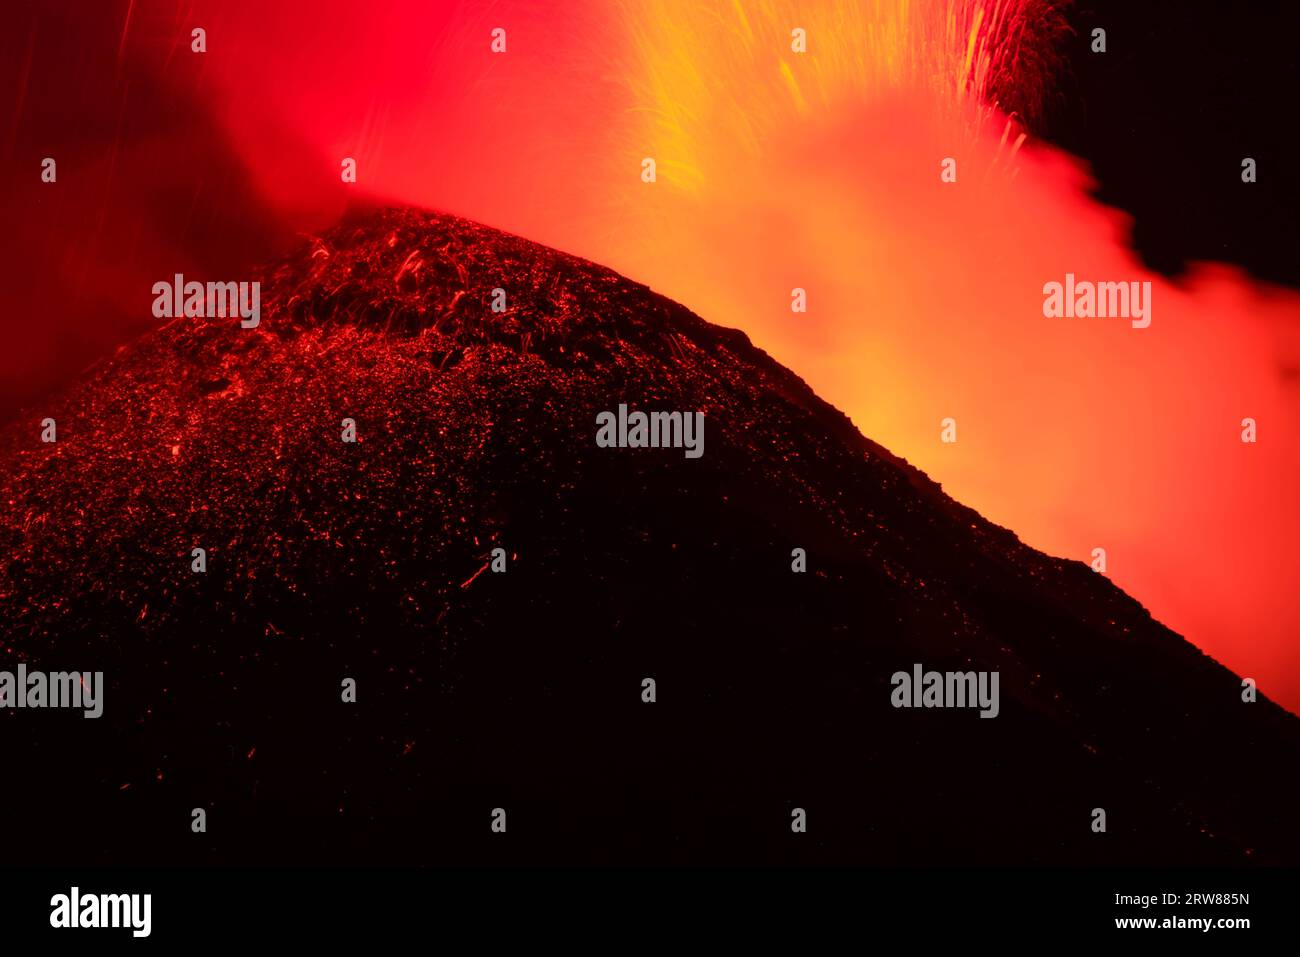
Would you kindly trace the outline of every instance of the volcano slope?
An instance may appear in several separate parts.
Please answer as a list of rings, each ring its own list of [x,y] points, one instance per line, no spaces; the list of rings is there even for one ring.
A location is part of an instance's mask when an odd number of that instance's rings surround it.
[[[0,798],[11,863],[576,863],[1135,864],[1300,863],[1300,721],[1271,702],[1242,703],[1240,679],[1152,620],[1141,606],[1083,564],[1044,556],[949,498],[924,475],[860,435],[848,420],[736,331],[716,327],[611,270],[457,218],[412,210],[360,211],[263,274],[262,323],[246,331],[236,319],[173,319],[89,372],[75,388],[3,432],[0,669],[104,671],[104,716],[45,710],[0,710],[5,779]],[[967,709],[894,709],[890,676],[920,663],[927,669],[1000,672],[1000,714],[990,721]],[[677,449],[597,448],[596,416],[625,402],[633,409],[705,412],[705,455],[694,461]],[[42,444],[38,422],[56,418],[58,442]],[[792,573],[792,548],[807,550],[808,572]],[[486,570],[496,547],[506,549],[506,572]],[[356,421],[357,442],[341,441],[343,418]],[[506,833],[492,832],[493,808],[506,810]],[[806,810],[807,833],[792,831],[793,809]],[[206,572],[192,571],[193,548],[206,549]],[[643,678],[656,680],[657,701],[642,701]],[[494,288],[506,290],[506,312],[490,309]],[[1093,832],[1093,808],[1106,810],[1107,831]],[[342,701],[345,679],[356,681],[356,703]],[[194,808],[206,811],[206,832],[193,831]]]

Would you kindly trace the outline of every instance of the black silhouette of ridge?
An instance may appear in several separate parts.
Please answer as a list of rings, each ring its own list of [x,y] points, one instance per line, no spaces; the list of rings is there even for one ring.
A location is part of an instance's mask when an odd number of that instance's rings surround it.
[[[263,273],[261,325],[243,330],[237,318],[173,319],[96,367],[57,401],[0,434],[0,617],[5,623],[0,667],[105,672],[104,714],[0,710],[6,786],[0,792],[11,863],[782,864],[1300,864],[1299,720],[1268,700],[1243,704],[1240,679],[1151,618],[1142,606],[1082,563],[1049,558],[954,501],[922,473],[861,435],[847,419],[737,331],[720,328],[606,268],[455,217],[412,209],[360,210]],[[1001,713],[990,721],[971,709],[894,709],[890,676],[920,663],[928,670],[998,670]],[[596,415],[618,408],[705,412],[705,450],[597,448]],[[41,444],[37,421],[56,418],[58,442]],[[487,569],[495,547],[507,551],[507,573]],[[192,548],[207,549],[207,572],[191,571]],[[791,572],[793,548],[807,550],[808,572]],[[207,832],[191,831],[192,808],[207,810]],[[507,833],[492,833],[492,809],[506,809]],[[358,442],[341,442],[342,419],[355,420]],[[806,810],[807,833],[791,831],[793,809]],[[1107,832],[1093,833],[1093,808],[1106,809]],[[345,678],[357,682],[357,703],[340,700]],[[641,701],[645,677],[656,680],[657,701]],[[506,312],[490,309],[496,288],[506,291]]]

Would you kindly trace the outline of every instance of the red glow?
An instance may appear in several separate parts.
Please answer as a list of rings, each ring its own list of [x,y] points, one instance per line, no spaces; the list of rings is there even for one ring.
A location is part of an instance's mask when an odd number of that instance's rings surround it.
[[[219,134],[183,131],[184,144],[221,141],[252,176],[240,229],[266,236],[256,211],[264,201],[293,229],[317,228],[337,215],[352,190],[459,213],[608,265],[721,324],[739,327],[854,419],[863,432],[932,474],[952,495],[1046,552],[1088,561],[1095,546],[1107,549],[1110,576],[1167,624],[1292,708],[1300,711],[1300,601],[1295,592],[1300,505],[1292,490],[1300,461],[1296,388],[1281,373],[1294,363],[1300,296],[1251,283],[1227,268],[1202,267],[1181,287],[1146,272],[1127,248],[1125,219],[1086,198],[1087,176],[1070,157],[1017,138],[1000,113],[978,100],[980,65],[998,71],[997,49],[967,58],[969,27],[980,5],[935,3],[860,3],[600,2],[463,4],[420,1],[380,4],[329,1],[265,7],[261,4],[137,2],[119,40],[127,63],[145,63],[219,117]],[[59,268],[82,287],[141,303],[138,329],[149,325],[145,282],[189,267],[130,216],[97,224],[96,242]],[[1153,283],[1153,325],[1142,331],[1117,320],[1043,318],[1042,285],[1065,276]],[[107,175],[99,211],[151,188],[132,156],[156,153],[157,143],[137,129]],[[192,260],[238,259],[240,242],[216,242]],[[791,55],[788,26],[808,28],[808,54]],[[1020,4],[989,4],[983,22],[1012,19]],[[209,53],[187,50],[190,27],[206,27]],[[358,160],[358,186],[338,181],[342,157]],[[808,289],[808,314],[790,313],[790,289]],[[940,419],[957,419],[959,442],[940,444]],[[939,161],[958,159],[958,183],[940,183]],[[490,53],[490,30],[508,29],[508,53]],[[1259,421],[1259,443],[1239,441],[1243,417]],[[104,253],[128,237],[133,268]],[[643,156],[658,160],[659,182],[640,182]],[[883,26],[868,52],[856,40],[871,25]],[[124,339],[127,327],[94,333],[106,342]]]

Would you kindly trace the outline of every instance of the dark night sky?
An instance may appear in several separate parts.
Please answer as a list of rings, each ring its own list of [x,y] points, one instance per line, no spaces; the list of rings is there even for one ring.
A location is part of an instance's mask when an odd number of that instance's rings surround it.
[[[1099,182],[1097,198],[1135,215],[1134,242],[1151,267],[1176,275],[1187,260],[1215,260],[1239,264],[1260,278],[1300,288],[1300,196],[1293,164],[1300,151],[1293,100],[1300,85],[1296,40],[1300,33],[1300,4],[1276,2],[1189,2],[1169,0],[1086,0],[1074,9],[1067,72],[1044,131],[1049,139],[1090,163]],[[1250,186],[1240,182],[1241,160],[1249,155],[1258,161],[1258,181]],[[1107,29],[1107,53],[1090,52],[1092,28]]]

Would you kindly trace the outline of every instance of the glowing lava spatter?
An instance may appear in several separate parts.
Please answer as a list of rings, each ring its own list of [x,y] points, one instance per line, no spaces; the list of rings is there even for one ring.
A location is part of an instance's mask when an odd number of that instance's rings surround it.
[[[356,4],[339,0],[264,9],[199,0],[191,10],[221,40],[200,64],[172,59],[165,69],[205,69],[226,131],[260,191],[293,222],[316,227],[336,216],[351,189],[449,210],[608,265],[721,324],[740,327],[874,438],[940,480],[952,495],[1046,551],[1084,561],[1104,547],[1110,576],[1165,622],[1290,706],[1300,709],[1300,598],[1293,584],[1300,572],[1300,503],[1291,488],[1300,465],[1296,391],[1279,370],[1294,367],[1300,298],[1206,266],[1178,285],[1147,272],[1128,248],[1125,218],[1087,198],[1088,176],[1072,158],[1020,137],[1053,87],[1057,49],[1067,34],[1059,4],[1040,0],[860,0],[687,0]],[[1044,318],[1043,285],[1072,273],[1095,281],[1152,282],[1150,329],[1110,321]],[[173,30],[174,3],[137,2],[127,52]],[[341,157],[358,160],[357,187],[338,183]],[[1240,442],[1242,418],[1259,422],[1259,442]],[[791,289],[806,289],[808,312],[791,313]],[[940,443],[942,419],[956,419],[958,442]],[[490,52],[491,30],[507,30],[507,52]],[[940,182],[943,159],[956,160],[957,182]],[[657,160],[657,182],[641,181],[644,158]],[[806,53],[792,49],[793,30],[806,31]]]

